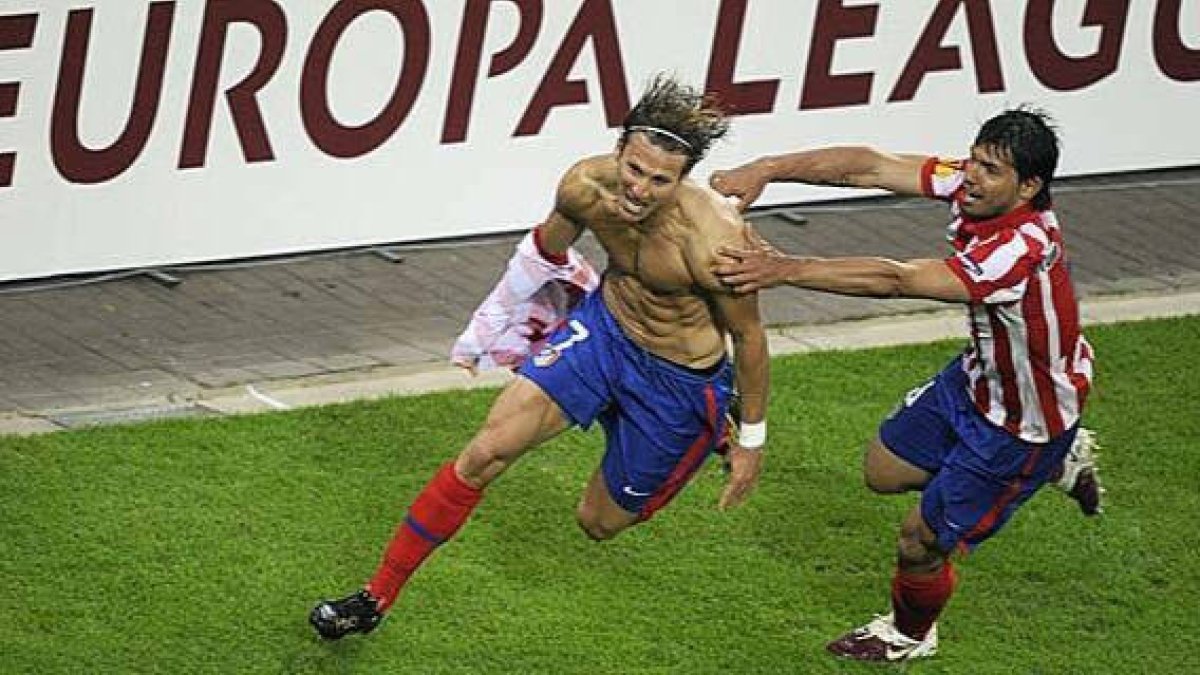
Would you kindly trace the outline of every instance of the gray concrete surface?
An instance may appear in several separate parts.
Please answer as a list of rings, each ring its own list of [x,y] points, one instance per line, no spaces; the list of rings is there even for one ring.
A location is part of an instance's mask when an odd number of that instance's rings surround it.
[[[180,283],[167,285],[145,274],[112,274],[102,279],[62,278],[0,284],[0,433],[27,433],[160,417],[238,413],[454,387],[493,386],[505,380],[501,373],[474,379],[447,364],[448,348],[478,302],[494,285],[519,235],[468,241],[164,269]],[[1056,206],[1064,222],[1069,257],[1088,323],[1200,312],[1200,168],[1069,179],[1055,185]],[[783,249],[817,255],[880,255],[899,258],[943,256],[946,208],[930,201],[882,198],[766,210],[750,214],[756,228]],[[847,298],[791,289],[774,289],[762,295],[774,353],[928,340],[962,335],[961,310],[932,302]],[[604,258],[592,240],[584,239],[581,250],[599,264]]]

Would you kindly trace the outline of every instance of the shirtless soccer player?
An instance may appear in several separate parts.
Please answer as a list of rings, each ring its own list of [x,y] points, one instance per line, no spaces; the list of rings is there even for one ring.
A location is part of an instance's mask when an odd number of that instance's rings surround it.
[[[606,452],[588,482],[577,509],[577,522],[589,538],[605,541],[655,514],[682,488],[725,435],[725,415],[736,385],[742,417],[737,441],[729,449],[730,476],[719,503],[722,508],[739,505],[757,484],[766,432],[764,418],[768,381],[768,354],[756,294],[733,294],[712,272],[720,246],[743,246],[745,229],[737,210],[712,190],[687,178],[690,170],[728,129],[728,121],[702,94],[668,77],[658,76],[627,116],[614,152],[580,160],[561,178],[552,214],[534,231],[540,254],[550,261],[558,261],[587,228],[607,252],[608,265],[599,288],[585,297],[543,349],[524,363],[513,382],[500,393],[482,427],[455,459],[446,463],[417,496],[386,549],[380,566],[359,592],[316,605],[309,622],[327,640],[373,630],[393,605],[408,578],[435,548],[452,537],[467,520],[488,486],[526,452],[573,426],[586,428],[598,420],[606,433]],[[735,359],[726,358],[727,335],[732,341]]]

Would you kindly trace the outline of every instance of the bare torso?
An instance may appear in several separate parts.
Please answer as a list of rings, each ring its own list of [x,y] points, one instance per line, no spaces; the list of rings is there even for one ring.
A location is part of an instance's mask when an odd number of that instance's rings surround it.
[[[725,335],[712,306],[712,293],[725,292],[708,268],[718,244],[740,234],[736,212],[709,190],[686,180],[679,186],[676,202],[662,207],[640,223],[633,224],[616,217],[611,206],[617,187],[616,162],[608,156],[583,161],[576,176],[568,177],[568,181],[578,180],[578,186],[566,185],[577,209],[576,220],[592,231],[609,256],[602,289],[604,301],[628,336],[636,343],[663,359],[694,368],[703,368],[717,363],[726,351]]]

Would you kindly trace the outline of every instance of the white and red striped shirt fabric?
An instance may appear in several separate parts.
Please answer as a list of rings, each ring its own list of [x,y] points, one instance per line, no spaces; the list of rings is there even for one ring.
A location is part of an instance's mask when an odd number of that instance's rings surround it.
[[[995,424],[1031,443],[1046,443],[1078,422],[1093,378],[1093,351],[1080,330],[1078,305],[1065,259],[1061,228],[1054,212],[1025,206],[993,219],[981,221],[964,216],[960,206],[964,191],[964,161],[930,158],[921,170],[925,195],[950,202],[953,217],[946,235],[956,252],[945,261],[968,289],[972,298],[967,311],[971,341],[963,357],[963,367],[968,379],[969,395],[979,411]]]
[[[451,348],[451,360],[458,365],[486,370],[501,367],[515,370],[533,353],[537,352],[560,322],[585,294],[598,287],[600,278],[591,264],[572,247],[558,260],[551,260],[543,251],[535,228],[522,238],[509,261],[504,273],[491,292],[476,309],[467,326]]]

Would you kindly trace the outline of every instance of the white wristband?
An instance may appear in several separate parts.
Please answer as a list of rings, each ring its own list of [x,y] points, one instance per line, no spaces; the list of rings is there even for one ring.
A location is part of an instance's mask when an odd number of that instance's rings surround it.
[[[755,423],[744,423],[740,425],[738,437],[738,444],[742,449],[749,450],[756,450],[762,448],[765,443],[767,435],[767,425],[765,420]]]

